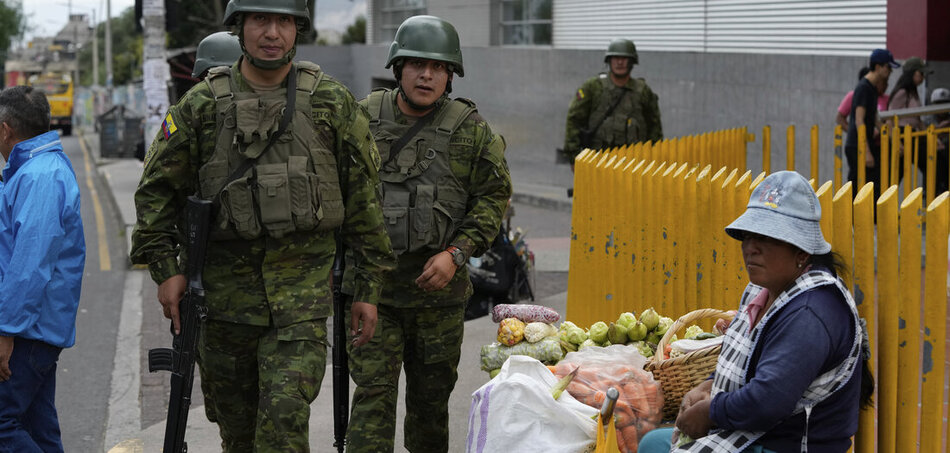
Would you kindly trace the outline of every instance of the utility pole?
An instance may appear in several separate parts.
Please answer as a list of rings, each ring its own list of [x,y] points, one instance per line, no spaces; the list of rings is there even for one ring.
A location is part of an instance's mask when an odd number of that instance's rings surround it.
[[[145,147],[148,149],[162,122],[169,106],[168,85],[170,78],[169,66],[166,60],[165,37],[166,33],[165,24],[165,11],[164,0],[143,0],[143,6],[142,13],[144,25],[143,30],[144,35],[143,62],[143,88],[145,93],[147,110],[145,120],[144,135]]]
[[[95,87],[99,85],[99,57],[98,44],[97,21],[96,12],[95,8],[92,9],[93,17],[93,48],[92,52],[93,64],[93,81],[92,86]]]
[[[111,0],[106,0],[106,9],[105,38],[106,39],[105,46],[106,86],[109,99],[110,106],[112,102],[113,78],[113,62],[112,45],[111,22]]]

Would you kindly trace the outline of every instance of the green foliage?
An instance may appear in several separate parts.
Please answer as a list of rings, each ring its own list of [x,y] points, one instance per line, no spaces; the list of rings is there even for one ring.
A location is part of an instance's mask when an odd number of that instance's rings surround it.
[[[11,0],[0,0],[0,64],[6,59],[7,52],[15,38],[19,38],[26,30],[26,21],[19,3]]]
[[[357,17],[354,23],[348,26],[342,38],[342,44],[366,43],[366,17],[362,16]]]
[[[133,8],[129,7],[117,17],[112,18],[111,22],[113,61],[113,86],[124,85],[142,77],[143,52],[143,34],[136,30],[134,12]],[[79,59],[80,75],[80,85],[87,86],[92,85],[92,42],[80,51]],[[96,31],[98,41],[100,85],[105,85],[106,81],[105,48],[105,22],[97,24]]]

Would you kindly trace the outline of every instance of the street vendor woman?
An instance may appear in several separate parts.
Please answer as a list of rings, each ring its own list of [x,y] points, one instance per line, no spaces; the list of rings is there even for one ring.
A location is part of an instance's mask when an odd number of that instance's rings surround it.
[[[838,275],[844,269],[842,261],[824,238],[819,225],[821,210],[817,197],[806,179],[793,171],[781,171],[766,177],[753,192],[745,212],[725,229],[728,235],[741,241],[742,254],[750,281],[741,298],[738,313],[727,329],[714,375],[684,395],[675,428],[652,430],[642,440],[639,452],[669,452],[673,443],[677,444],[676,452],[771,452],[847,452],[858,425],[859,408],[870,405],[874,384],[868,366],[869,349],[864,327],[857,313],[854,300]]]

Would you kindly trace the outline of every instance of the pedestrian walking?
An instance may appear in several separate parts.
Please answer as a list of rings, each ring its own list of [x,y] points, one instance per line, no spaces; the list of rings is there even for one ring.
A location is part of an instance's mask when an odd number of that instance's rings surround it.
[[[62,349],[74,346],[76,335],[76,320],[85,260],[85,245],[80,205],[80,193],[73,167],[64,152],[57,131],[50,131],[50,107],[43,92],[27,86],[5,88],[0,94],[0,153],[6,161],[0,191],[0,290],[4,296],[0,301],[0,452],[64,452],[55,402],[57,360]]]
[[[381,174],[385,222],[398,260],[398,268],[386,277],[380,302],[376,334],[366,348],[351,348],[349,366],[355,384],[347,452],[391,452],[394,448],[398,380],[403,366],[406,374],[406,412],[404,427],[406,449],[416,452],[448,452],[448,400],[457,380],[463,334],[465,304],[473,291],[465,262],[487,250],[497,234],[512,190],[502,137],[494,133],[471,100],[450,97],[454,75],[465,75],[458,35],[453,24],[434,16],[416,16],[406,19],[397,30],[385,66],[392,69],[398,85],[395,89],[375,91],[361,102],[369,110],[371,127],[382,159]]]
[[[880,195],[880,168],[879,164],[880,156],[879,129],[880,121],[877,107],[879,87],[886,86],[892,70],[901,66],[894,59],[890,51],[883,49],[874,49],[869,58],[869,65],[870,71],[860,80],[855,88],[852,103],[852,107],[848,121],[849,125],[845,148],[845,153],[849,167],[848,174],[848,179],[853,185],[857,185],[858,165],[866,165],[866,182],[875,182],[875,200]],[[865,126],[867,149],[864,162],[857,162],[858,140],[858,129],[861,124]],[[855,187],[855,193],[861,188]]]
[[[170,110],[146,157],[143,175],[135,196],[137,223],[133,231],[131,254],[133,263],[147,264],[165,316],[179,329],[178,305],[187,284],[182,274],[183,208],[187,196],[196,195],[215,204],[203,276],[207,317],[202,323],[197,352],[206,416],[219,427],[224,452],[309,452],[308,429],[311,402],[317,397],[326,368],[327,317],[333,314],[330,275],[338,233],[352,255],[353,295],[349,341],[359,351],[373,336],[383,273],[395,263],[377,195],[379,158],[370,134],[367,115],[344,86],[308,61],[293,62],[300,33],[310,28],[311,17],[305,0],[230,0],[223,21],[240,40],[244,54],[231,67],[215,67]]]
[[[637,50],[633,42],[626,39],[615,39],[608,46],[604,59],[609,71],[589,79],[578,89],[569,107],[565,129],[565,142],[562,151],[564,158],[573,165],[574,158],[585,148],[604,149],[646,141],[659,141],[663,139],[662,125],[657,96],[643,78],[634,78],[630,75],[634,66],[639,63]]]

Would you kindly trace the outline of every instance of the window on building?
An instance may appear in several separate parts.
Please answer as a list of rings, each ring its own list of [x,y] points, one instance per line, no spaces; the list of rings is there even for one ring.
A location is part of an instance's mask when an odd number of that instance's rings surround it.
[[[500,0],[500,40],[502,45],[550,45],[552,41],[552,0]]]
[[[401,23],[406,19],[412,16],[426,14],[426,0],[383,0],[379,2],[379,12],[378,19],[380,36],[374,38],[374,42],[392,42],[395,36],[395,33]]]

